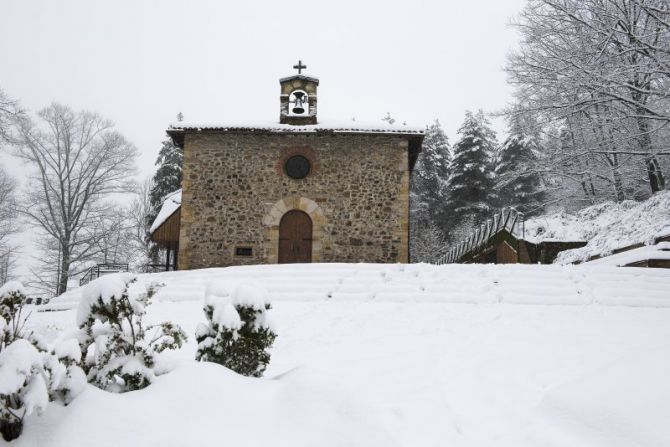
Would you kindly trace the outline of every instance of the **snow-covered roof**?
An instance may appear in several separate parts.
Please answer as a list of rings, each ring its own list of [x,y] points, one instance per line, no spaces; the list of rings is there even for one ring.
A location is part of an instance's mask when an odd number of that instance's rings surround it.
[[[173,214],[181,207],[182,190],[180,189],[171,193],[166,196],[159,212],[150,229],[150,233],[154,232]]]
[[[670,242],[661,242],[655,245],[646,246],[626,251],[601,258],[591,261],[585,263],[585,265],[612,266],[624,266],[635,263],[650,260],[670,260]]]
[[[287,133],[317,133],[321,132],[344,133],[369,133],[411,135],[424,135],[424,127],[392,124],[382,121],[371,123],[366,123],[354,121],[327,121],[312,125],[299,125],[281,124],[275,121],[267,122],[248,122],[244,123],[225,122],[221,123],[213,122],[179,122],[171,124],[168,131],[229,131]]]
[[[313,82],[317,84],[318,85],[319,84],[319,80],[317,77],[304,75],[302,74],[293,74],[295,75],[288,76],[280,79],[279,82],[281,83],[292,80],[297,79],[299,79]]]

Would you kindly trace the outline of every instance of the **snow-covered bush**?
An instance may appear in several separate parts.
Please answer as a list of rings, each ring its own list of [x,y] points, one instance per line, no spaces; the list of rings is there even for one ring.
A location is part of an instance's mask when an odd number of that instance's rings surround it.
[[[81,354],[77,340],[71,338],[61,341],[52,349],[42,340],[31,332],[24,333],[26,318],[22,318],[22,310],[27,298],[22,285],[17,282],[9,282],[0,289],[0,431],[7,442],[16,438],[22,433],[24,417],[35,411],[42,412],[49,401],[59,401],[67,405],[78,394],[82,391],[86,383],[85,375],[78,365]]]
[[[22,318],[22,309],[27,300],[26,294],[23,286],[20,282],[14,281],[9,281],[0,288],[0,349],[10,344],[16,339],[21,337],[21,332],[25,323],[25,318]]]
[[[83,390],[87,382],[85,374],[80,366],[81,356],[81,351],[79,345],[78,340],[74,338],[68,338],[57,343],[55,347],[49,351],[45,365],[46,370],[49,372],[50,379],[49,386],[51,399],[60,401],[67,405]]]
[[[272,308],[266,300],[267,293],[261,289],[249,286],[239,286],[230,291],[226,283],[212,283],[207,290],[204,309],[208,324],[199,323],[196,332],[198,347],[195,360],[216,362],[242,375],[257,377],[261,376],[270,360],[270,355],[268,351],[276,337],[268,311]]]
[[[133,274],[116,274],[103,277],[89,284],[83,292],[77,314],[77,323],[80,329],[79,340],[82,356],[82,365],[89,381],[102,389],[114,392],[122,392],[141,389],[149,385],[155,377],[155,368],[156,354],[166,349],[180,348],[187,337],[179,326],[170,322],[165,322],[144,328],[142,320],[150,298],[155,290],[154,286],[149,287],[148,292],[135,295],[129,293],[129,285],[135,281]]]
[[[7,442],[20,436],[23,426],[23,418],[36,410],[40,412],[45,409],[49,400],[49,395],[47,385],[47,374],[44,369],[44,361],[43,357],[36,347],[26,340],[17,339],[3,349],[0,353],[0,431]]]
[[[23,306],[26,301],[26,295],[22,283],[11,281],[0,287],[0,432],[7,442],[20,436],[23,428],[23,418],[35,410],[41,411],[45,408],[49,398],[46,382],[47,375],[44,369],[44,358],[35,346],[28,341],[21,338],[25,319],[21,317]]]

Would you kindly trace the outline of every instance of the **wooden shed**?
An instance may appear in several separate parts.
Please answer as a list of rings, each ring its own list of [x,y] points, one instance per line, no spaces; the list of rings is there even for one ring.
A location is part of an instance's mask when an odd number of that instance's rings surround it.
[[[151,236],[151,240],[156,243],[159,247],[165,250],[165,260],[164,264],[149,266],[156,270],[163,270],[168,271],[173,270],[177,270],[178,263],[179,241],[181,214],[181,189],[172,193],[165,198],[161,209],[150,230]]]
[[[561,251],[577,248],[585,246],[588,242],[579,240],[573,241],[549,239],[532,242],[527,239],[524,215],[511,208],[506,208],[501,210],[483,224],[475,228],[473,232],[464,240],[451,248],[437,260],[437,264],[458,263],[481,263],[504,264],[514,263],[535,264],[552,264]]]
[[[530,242],[516,236],[505,228],[494,235],[483,244],[475,249],[463,255],[458,262],[463,263],[481,263],[504,264],[514,263],[533,264],[552,264],[557,256],[562,251],[586,246],[586,241],[559,241],[549,240],[536,243]]]

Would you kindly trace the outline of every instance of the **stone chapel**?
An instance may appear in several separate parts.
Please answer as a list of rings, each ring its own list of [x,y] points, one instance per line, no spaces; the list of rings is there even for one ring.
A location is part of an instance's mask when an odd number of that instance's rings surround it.
[[[184,152],[182,190],[179,203],[172,194],[152,227],[152,239],[168,250],[167,266],[180,269],[190,269],[248,264],[332,262],[407,263],[409,255],[409,177],[422,145],[423,129],[382,122],[367,126],[354,121],[339,123],[320,121],[318,114],[318,95],[319,79],[301,73],[305,66],[299,61],[296,74],[280,79],[279,122],[267,124],[203,124],[179,122],[170,126],[167,133]]]

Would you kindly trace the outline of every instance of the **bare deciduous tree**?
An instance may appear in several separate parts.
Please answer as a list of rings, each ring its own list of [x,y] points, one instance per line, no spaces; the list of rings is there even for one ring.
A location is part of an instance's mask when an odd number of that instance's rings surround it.
[[[66,106],[54,103],[38,113],[39,125],[24,116],[17,124],[16,154],[34,169],[32,173],[18,210],[36,227],[42,231],[50,242],[45,243],[45,247],[56,254],[55,258],[58,264],[56,269],[54,293],[58,295],[66,291],[71,268],[76,264],[92,256],[102,235],[96,226],[107,211],[103,199],[110,194],[130,191],[129,181],[134,172],[134,163],[137,153],[136,148],[114,129],[111,122],[94,113],[84,111],[76,112]]]
[[[150,261],[155,251],[151,249],[154,244],[150,241],[150,236],[149,231],[153,221],[153,208],[151,204],[151,192],[153,185],[151,178],[146,178],[139,186],[135,195],[128,208],[127,214],[130,233],[130,242],[133,254],[131,263],[133,263],[136,269],[146,266]]]
[[[118,206],[110,206],[100,217],[99,221],[94,226],[94,233],[99,235],[96,244],[95,257],[98,262],[106,264],[127,264],[130,256],[131,249],[129,225],[126,214],[126,210]]]
[[[15,181],[7,175],[4,170],[0,167],[0,284],[4,283],[10,278],[11,272],[13,266],[16,249],[10,242],[10,237],[17,231],[14,199],[15,199]]]
[[[551,156],[548,168],[555,168],[558,175],[573,179],[584,187],[587,195],[598,192],[598,185],[604,185],[609,197],[622,200],[635,192],[638,184],[645,182],[652,193],[664,189],[666,183],[661,158],[668,154],[667,140],[670,123],[670,5],[667,0],[529,0],[517,24],[522,36],[520,49],[510,55],[507,67],[510,81],[516,88],[521,112],[534,114],[546,124],[559,125],[560,130],[552,135],[561,138],[561,146],[565,151]]]
[[[12,131],[15,120],[19,117],[23,115],[23,112],[16,101],[13,100],[0,88],[0,145],[13,141]]]

